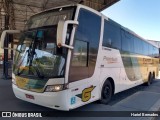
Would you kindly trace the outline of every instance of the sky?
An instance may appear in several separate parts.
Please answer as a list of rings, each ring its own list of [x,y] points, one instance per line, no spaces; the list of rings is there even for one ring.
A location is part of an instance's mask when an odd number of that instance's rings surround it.
[[[120,1],[111,6],[103,11],[102,12],[104,15],[115,21],[123,26],[128,28],[136,33],[142,37],[149,40],[153,40],[160,41],[160,0],[120,0]]]

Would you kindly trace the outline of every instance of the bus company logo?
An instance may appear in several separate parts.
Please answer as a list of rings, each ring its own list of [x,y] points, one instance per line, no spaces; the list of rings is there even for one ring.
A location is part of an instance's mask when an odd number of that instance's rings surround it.
[[[113,57],[108,57],[104,56],[103,59],[103,61],[107,61],[108,64],[118,63],[118,59]]]
[[[144,58],[143,59],[143,64],[153,64],[153,60],[152,59]]]
[[[75,95],[80,98],[81,98],[82,102],[88,102],[86,101],[90,100],[91,96],[91,93],[95,87],[96,86],[92,86],[88,88],[85,88],[82,92],[82,94]]]

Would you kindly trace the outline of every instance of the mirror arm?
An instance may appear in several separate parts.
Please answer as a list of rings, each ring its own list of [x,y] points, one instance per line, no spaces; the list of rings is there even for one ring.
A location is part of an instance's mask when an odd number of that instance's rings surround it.
[[[62,46],[63,46],[70,49],[75,49],[73,48],[75,47],[71,46],[65,44],[62,44]]]
[[[65,40],[67,32],[67,29],[69,24],[73,24],[74,28],[75,27],[80,23],[77,21],[68,20],[68,22],[67,20],[64,24],[64,28],[66,29],[63,29],[63,40]],[[66,45],[66,47],[68,46],[70,45]],[[64,46],[64,45],[63,44],[63,46]]]
[[[67,45],[65,44],[67,32],[67,29],[69,24],[73,25],[73,30],[75,31],[76,26],[80,23],[78,21],[68,20],[66,21],[59,21],[58,25],[57,36],[57,45],[60,49],[60,47],[65,47],[70,49],[74,49],[73,45],[72,47],[73,41],[72,39],[74,38],[73,34],[70,39],[71,40],[69,44],[70,45]]]

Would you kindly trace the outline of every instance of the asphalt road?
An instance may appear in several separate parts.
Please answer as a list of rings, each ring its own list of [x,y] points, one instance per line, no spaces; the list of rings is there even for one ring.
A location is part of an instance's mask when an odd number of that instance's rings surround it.
[[[20,100],[15,97],[12,91],[11,84],[11,80],[4,80],[0,79],[0,111],[41,111],[49,111],[56,112],[56,110],[55,110],[37,105]],[[155,93],[159,95],[160,93],[160,80],[155,80],[151,86],[149,86],[141,85],[125,91],[117,94],[114,96],[113,97],[111,101],[108,105],[104,105],[97,102],[94,102],[76,109],[72,111],[108,111],[118,104],[123,102],[122,101],[128,100],[125,98],[128,98],[132,96],[141,91],[147,92],[147,91]],[[72,119],[68,117],[62,118],[64,117],[55,117],[53,118],[38,118],[39,120],[43,119],[43,120],[47,119],[48,120],[52,119],[57,120],[57,119],[64,120],[62,119],[68,120]],[[88,118],[83,118],[83,120],[88,120],[90,119],[95,120],[100,119],[109,120],[114,118],[107,118],[103,117],[97,118],[90,117]],[[127,111],[128,110],[133,110],[124,106],[122,109]],[[124,120],[124,119],[128,120],[130,118],[115,118],[113,119]],[[82,118],[74,118],[74,119],[78,120]],[[132,117],[132,119],[138,119]],[[13,118],[16,120],[19,118]],[[157,120],[160,120],[158,117]],[[142,98],[143,100],[143,95]],[[34,119],[33,117],[32,119]],[[158,100],[158,97],[157,98]],[[116,108],[115,109],[116,111]]]
[[[0,111],[8,110],[9,111],[52,111],[50,110],[55,111],[52,109],[48,108],[37,105],[20,100],[15,97],[12,90],[11,85],[11,80],[0,80]],[[112,99],[108,105],[108,106],[112,106],[117,103],[137,92],[140,91],[146,90],[148,87],[149,86],[141,85],[136,87],[135,87],[131,89],[124,91],[115,95],[114,95]],[[77,110],[87,109],[88,110],[90,106],[98,105],[101,103],[97,102],[93,102],[93,103],[86,105],[76,109]],[[156,84],[156,82],[155,80],[153,84]],[[105,104],[104,106],[106,106]]]

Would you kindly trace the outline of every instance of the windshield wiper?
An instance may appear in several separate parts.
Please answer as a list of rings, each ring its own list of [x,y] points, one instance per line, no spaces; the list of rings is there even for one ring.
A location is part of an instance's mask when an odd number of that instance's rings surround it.
[[[38,77],[42,79],[44,78],[44,75],[41,75],[41,74],[37,67],[33,67],[32,64],[32,60],[33,62],[34,55],[36,55],[35,49],[34,51],[32,47],[31,49],[32,43],[27,51],[26,49],[26,52],[23,56],[23,58],[21,62],[18,66],[17,74],[18,76],[22,74],[23,73],[25,69],[23,67],[21,71],[19,71],[20,69],[21,64],[23,63],[24,59],[25,58],[27,53],[28,53],[27,58],[28,70],[29,68],[28,73],[30,74],[32,72],[34,74],[32,70],[31,71],[31,67],[35,69],[33,70],[35,70]],[[27,67],[26,65],[25,67]]]
[[[30,72],[30,67],[34,68],[35,70],[38,77],[43,79],[45,77],[42,75],[41,74],[37,67],[35,66],[33,67],[32,63],[33,61],[34,56],[38,56],[37,55],[34,48],[34,51],[31,51],[29,55],[28,53],[28,58],[27,62],[29,62],[29,73],[28,71],[29,75],[31,71]],[[36,58],[35,59],[36,61]],[[33,72],[33,71],[32,70],[32,72]]]
[[[42,75],[41,74],[37,67],[33,67],[32,63],[33,61],[34,56],[36,55],[37,57],[36,51],[35,53],[36,43],[36,36],[33,42],[30,46],[28,50],[27,63],[28,64],[29,62],[29,69],[28,73],[30,74],[31,71],[30,70],[31,65],[35,70],[38,77],[43,79],[45,77]],[[32,70],[32,72],[33,72],[33,71]]]
[[[44,75],[41,75],[41,74],[37,67],[34,68],[36,72],[38,77],[42,79],[44,78]]]
[[[21,66],[23,62],[27,52],[24,53],[26,54],[24,54],[21,62],[18,66],[17,75],[19,76],[20,75],[23,70],[23,68],[21,72],[19,72],[20,66]],[[18,55],[19,56],[20,56],[20,51]],[[18,57],[18,58],[19,58],[20,57]]]
[[[28,73],[30,74],[32,72],[34,74],[32,70],[31,72],[31,67],[34,68],[34,70],[35,70],[38,77],[42,79],[44,78],[44,75],[41,75],[41,74],[37,67],[35,66],[33,67],[32,64],[29,63],[28,69],[29,69]],[[20,71],[19,72],[20,67],[23,62],[26,55],[26,54],[25,54],[21,63],[18,67],[17,75],[19,76],[20,75],[24,72],[24,68]],[[28,57],[27,55],[27,59],[31,59]],[[30,61],[30,62],[32,61],[28,60],[26,61]],[[26,53],[29,51],[27,49],[27,52]],[[36,53],[35,52],[35,54],[36,54]],[[33,56],[34,56],[34,55],[33,54]],[[27,64],[28,64],[28,63],[27,62]],[[25,65],[25,67],[26,67],[26,66]]]

